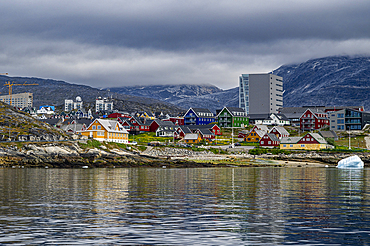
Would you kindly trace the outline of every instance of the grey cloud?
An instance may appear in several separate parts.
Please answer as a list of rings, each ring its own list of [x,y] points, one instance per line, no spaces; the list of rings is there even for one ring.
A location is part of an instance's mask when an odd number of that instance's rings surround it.
[[[55,78],[94,86],[172,83],[211,83],[226,89],[237,85],[237,77],[240,73],[269,72],[283,64],[302,61],[312,58],[330,55],[368,54],[370,43],[370,18],[367,12],[370,7],[370,2],[360,1],[275,1],[271,0],[261,1],[175,1],[167,0],[145,1],[94,0],[58,1],[41,0],[31,1],[13,1],[3,0],[0,4],[0,63],[1,71],[16,75]]]

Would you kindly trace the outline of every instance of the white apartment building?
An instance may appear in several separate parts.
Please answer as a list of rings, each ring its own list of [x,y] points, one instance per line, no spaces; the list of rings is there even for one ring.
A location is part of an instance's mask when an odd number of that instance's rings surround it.
[[[20,94],[16,94],[0,96],[0,101],[11,105],[15,107],[22,108],[29,107],[33,107],[33,93],[18,93]],[[10,102],[11,100],[11,104]]]
[[[239,77],[239,107],[244,109],[247,114],[261,114],[278,113],[279,108],[283,107],[283,78],[279,76],[272,74],[241,74]]]
[[[111,101],[107,98],[103,98],[99,97],[100,98],[96,99],[96,112],[102,111],[106,111],[113,110],[113,102]]]
[[[82,109],[83,102],[81,98],[82,97],[77,96],[75,101],[70,99],[65,99],[65,111],[67,112],[71,111],[75,109]]]

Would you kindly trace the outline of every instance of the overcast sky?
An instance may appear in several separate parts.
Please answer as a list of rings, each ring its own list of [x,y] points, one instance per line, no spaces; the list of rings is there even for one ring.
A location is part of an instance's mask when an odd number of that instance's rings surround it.
[[[0,73],[8,72],[10,76],[17,76],[49,78],[98,87],[154,84],[207,83],[226,89],[238,86],[237,79],[241,73],[254,73],[269,72],[282,65],[305,61],[309,59],[334,55],[370,55],[370,1],[338,0],[250,0],[246,1],[234,0],[188,0],[183,1],[175,0],[66,0],[62,1],[42,0],[0,0]]]

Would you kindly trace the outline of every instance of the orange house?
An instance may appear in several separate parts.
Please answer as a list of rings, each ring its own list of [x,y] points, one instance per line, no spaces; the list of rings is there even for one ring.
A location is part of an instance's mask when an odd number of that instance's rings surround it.
[[[113,142],[124,143],[128,143],[128,133],[126,129],[117,121],[115,120],[99,119],[95,119],[87,128],[86,130],[78,132],[82,135],[92,138],[99,141]]]
[[[257,129],[259,128],[255,127],[244,137],[244,141],[250,143],[258,143],[260,140],[267,132],[263,130],[259,130]]]
[[[199,133],[191,134],[189,133],[185,135],[184,140],[186,143],[191,144],[195,144],[200,143],[200,142],[202,139]]]

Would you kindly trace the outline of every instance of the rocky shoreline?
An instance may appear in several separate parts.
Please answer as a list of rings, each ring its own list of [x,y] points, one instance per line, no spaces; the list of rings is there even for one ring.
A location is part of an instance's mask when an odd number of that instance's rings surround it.
[[[233,155],[235,154],[223,155],[218,155],[206,150],[200,151],[193,151],[188,149],[163,147],[151,147],[142,152],[129,150],[120,148],[114,148],[108,149],[103,145],[98,148],[90,148],[82,149],[77,142],[67,142],[65,143],[27,144],[21,147],[13,146],[0,147],[0,167],[39,167],[62,168],[103,167],[158,167],[162,168],[187,167],[221,167],[230,166],[230,161],[241,160],[250,160],[247,166],[289,166],[288,164],[294,162],[298,166],[317,166],[315,164],[334,166],[340,160],[354,154],[346,153],[305,152],[286,155],[282,154],[278,155],[265,154],[256,156],[245,154]],[[370,157],[369,153],[359,153],[360,158],[364,161],[365,166],[370,166]],[[256,158],[264,160],[270,160],[270,163],[253,162]],[[236,161],[232,166],[238,166]],[[217,165],[214,161],[218,160]]]

